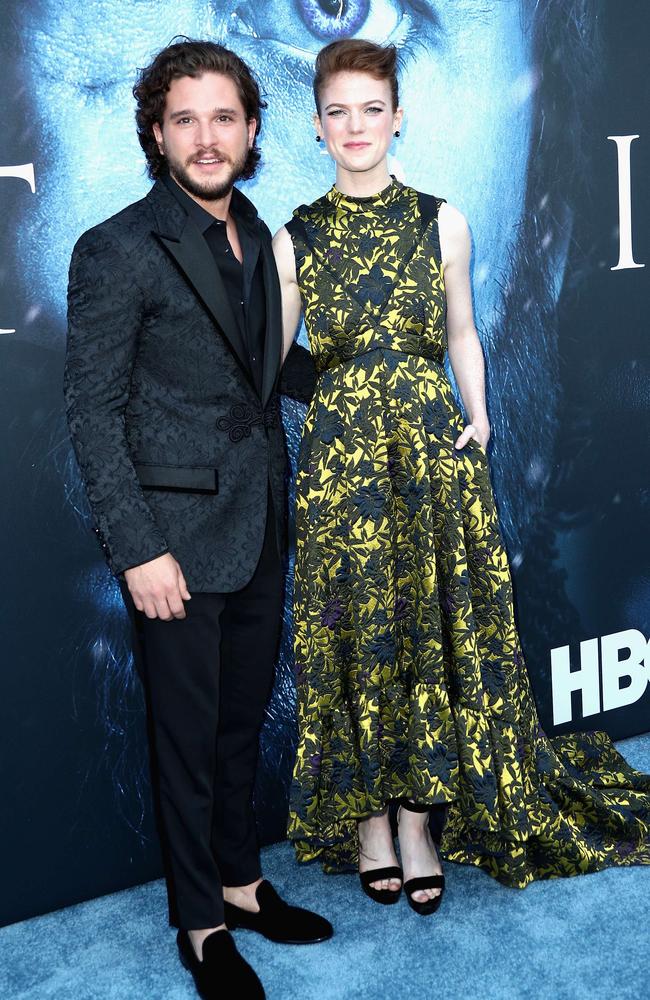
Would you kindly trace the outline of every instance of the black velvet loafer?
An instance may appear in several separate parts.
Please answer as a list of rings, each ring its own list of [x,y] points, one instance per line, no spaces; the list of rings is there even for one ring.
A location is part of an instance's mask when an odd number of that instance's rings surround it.
[[[181,963],[192,974],[198,994],[204,1000],[223,1000],[227,996],[235,996],[247,1000],[265,1000],[265,991],[256,973],[240,954],[230,933],[226,930],[215,931],[206,938],[203,944],[203,960],[199,962],[187,931],[178,930],[177,942]]]
[[[290,905],[283,900],[269,882],[265,880],[260,883],[256,891],[256,899],[260,908],[259,913],[254,913],[224,901],[225,913],[225,923],[229,929],[242,928],[256,931],[275,943],[296,944],[309,944],[322,942],[331,938],[333,934],[333,928],[329,921],[317,914],[308,910]]]

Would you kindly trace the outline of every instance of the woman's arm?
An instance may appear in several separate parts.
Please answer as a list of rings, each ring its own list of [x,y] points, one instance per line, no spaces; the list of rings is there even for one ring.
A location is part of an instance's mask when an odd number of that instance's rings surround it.
[[[490,430],[485,401],[485,382],[483,353],[474,322],[469,268],[471,252],[471,242],[469,228],[463,214],[453,206],[443,203],[439,212],[439,231],[447,305],[447,328],[448,352],[453,372],[459,388],[465,410],[469,421],[456,442],[456,448],[462,448],[470,438],[475,438],[485,448],[490,435]]]
[[[273,240],[273,249],[281,287],[283,335],[283,364],[281,369],[278,388],[281,394],[308,405],[314,394],[317,378],[314,362],[311,353],[294,340],[300,319],[301,307],[300,294],[297,279],[294,253],[291,238],[286,228],[282,227],[276,234]]]
[[[297,282],[295,259],[292,241],[287,230],[284,226],[278,230],[273,239],[273,250],[281,286],[283,327],[283,360],[285,359],[294,340],[300,319],[301,305],[299,288]]]

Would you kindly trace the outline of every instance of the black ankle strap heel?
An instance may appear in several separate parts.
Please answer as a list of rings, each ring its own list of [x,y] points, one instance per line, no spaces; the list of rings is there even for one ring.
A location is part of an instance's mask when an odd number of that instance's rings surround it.
[[[399,900],[401,893],[401,886],[398,890],[384,889],[376,889],[370,884],[373,882],[390,879],[396,879],[403,880],[403,874],[401,868],[397,866],[391,866],[358,873],[363,890],[373,901],[386,905],[390,905],[395,903]]]
[[[378,881],[394,879],[403,883],[403,872],[400,866],[392,865],[359,873],[360,882],[365,894],[375,902],[385,905],[395,904],[399,900],[402,889],[401,883],[397,890],[387,889],[376,889],[370,884]],[[359,839],[359,858],[362,853]],[[391,824],[391,828],[394,838],[395,834]]]
[[[421,813],[429,812],[432,807],[428,804],[422,804],[413,802],[406,798],[400,798],[398,801],[400,806],[412,812]]]
[[[403,888],[412,909],[420,915],[430,915],[436,912],[440,906],[445,888],[445,875],[433,875],[425,877],[413,878],[403,883]],[[429,813],[431,806],[426,804],[415,803],[405,798],[401,798],[398,805],[410,812],[421,813]],[[423,901],[413,899],[413,893],[427,889],[441,889],[437,897]],[[396,818],[399,820],[399,810]]]

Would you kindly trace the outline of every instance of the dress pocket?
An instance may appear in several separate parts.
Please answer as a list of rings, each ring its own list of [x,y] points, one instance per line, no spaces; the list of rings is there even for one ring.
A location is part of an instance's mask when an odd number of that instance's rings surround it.
[[[478,440],[474,438],[470,438],[468,443],[473,451],[478,452],[483,458],[483,459],[487,460],[487,452],[485,448]]]

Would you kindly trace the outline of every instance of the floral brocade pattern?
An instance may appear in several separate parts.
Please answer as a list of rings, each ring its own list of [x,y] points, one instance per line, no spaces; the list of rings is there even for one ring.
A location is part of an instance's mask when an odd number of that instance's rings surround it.
[[[453,446],[463,422],[445,373],[445,293],[435,218],[422,222],[418,193],[396,181],[372,199],[351,199],[334,188],[314,204],[298,208],[290,225],[309,340],[320,379],[306,418],[297,482],[295,624],[299,735],[288,830],[300,861],[319,859],[327,872],[356,868],[358,853],[356,822],[399,796],[449,806],[441,851],[448,860],[478,865],[507,886],[523,887],[535,879],[573,875],[615,865],[650,863],[650,778],[631,769],[603,733],[547,738],[540,728],[514,621],[510,573],[496,515],[485,452],[475,441],[459,452]]]

